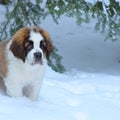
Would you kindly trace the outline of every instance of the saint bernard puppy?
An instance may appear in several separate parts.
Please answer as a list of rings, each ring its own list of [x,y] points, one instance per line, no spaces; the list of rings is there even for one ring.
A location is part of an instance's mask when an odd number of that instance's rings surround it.
[[[47,65],[47,61],[49,58],[49,56],[53,49],[51,41],[48,33],[43,29],[37,26],[33,27],[26,27],[22,28],[16,32],[16,33],[12,38],[10,41],[6,41],[0,42],[0,88],[5,91],[6,94],[12,97],[16,97],[15,98],[19,97],[26,96],[32,100],[36,100],[38,97],[39,93],[42,83],[43,76]]]

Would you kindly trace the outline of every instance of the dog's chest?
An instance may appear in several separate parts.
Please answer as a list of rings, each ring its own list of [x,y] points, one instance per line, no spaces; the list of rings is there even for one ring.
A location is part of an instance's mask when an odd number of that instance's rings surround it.
[[[9,66],[7,78],[6,79],[10,82],[15,82],[19,84],[25,85],[35,82],[41,81],[42,78],[45,70],[45,69],[44,65],[43,67],[33,66],[31,66],[23,64],[16,62],[18,63],[14,62],[16,63],[11,63]]]

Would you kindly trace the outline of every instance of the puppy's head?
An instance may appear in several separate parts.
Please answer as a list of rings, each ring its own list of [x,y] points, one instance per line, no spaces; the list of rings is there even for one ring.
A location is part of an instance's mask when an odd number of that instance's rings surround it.
[[[42,65],[44,60],[45,59],[49,59],[49,56],[53,49],[51,41],[48,33],[43,29],[37,26],[35,27],[26,27],[22,28],[16,32],[17,33],[13,36],[12,41],[10,46],[10,50],[11,50],[14,56],[20,59],[24,62],[28,63],[32,65],[38,64]]]

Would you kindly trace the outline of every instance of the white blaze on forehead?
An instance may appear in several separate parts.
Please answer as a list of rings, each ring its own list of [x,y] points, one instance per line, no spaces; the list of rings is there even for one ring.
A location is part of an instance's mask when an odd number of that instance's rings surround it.
[[[29,40],[33,41],[34,45],[34,48],[38,48],[40,44],[40,40],[41,41],[44,39],[42,35],[38,32],[31,31],[30,34]]]
[[[42,56],[42,61],[44,61],[43,58],[44,60],[43,54],[44,54],[42,49],[40,47],[40,42],[44,39],[40,33],[39,32],[31,31],[30,34],[29,40],[32,41],[33,41],[33,49],[32,50],[28,52],[26,59],[26,61],[25,62],[30,64],[34,64],[35,63],[35,59],[34,54],[37,52],[41,52]]]

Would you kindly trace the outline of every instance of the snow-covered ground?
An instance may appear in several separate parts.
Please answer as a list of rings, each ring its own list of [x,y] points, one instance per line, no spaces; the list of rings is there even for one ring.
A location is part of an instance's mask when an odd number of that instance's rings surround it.
[[[43,21],[41,25],[44,28],[49,32],[54,43],[59,49],[59,53],[63,56],[63,63],[67,70],[66,74],[60,74],[53,71],[48,67],[47,71],[44,78],[43,86],[40,93],[38,101],[31,101],[25,97],[16,99],[5,96],[0,93],[0,120],[119,120],[120,118],[120,41],[112,42],[110,41],[104,42],[104,34],[96,33],[94,30],[94,25],[95,21],[94,20],[89,24],[84,24],[80,27],[75,24],[75,19],[69,19],[63,16],[59,21],[59,25],[55,24],[50,17]],[[0,8],[0,17],[2,13]]]
[[[26,98],[18,98],[20,99],[11,98],[6,96],[0,95],[0,120],[119,120],[120,118],[120,76],[113,76],[104,74],[88,73],[84,72],[74,71],[70,74],[70,73],[65,74],[67,75],[57,73],[48,68],[48,69],[45,76],[43,85],[40,96],[38,101],[33,102]]]

